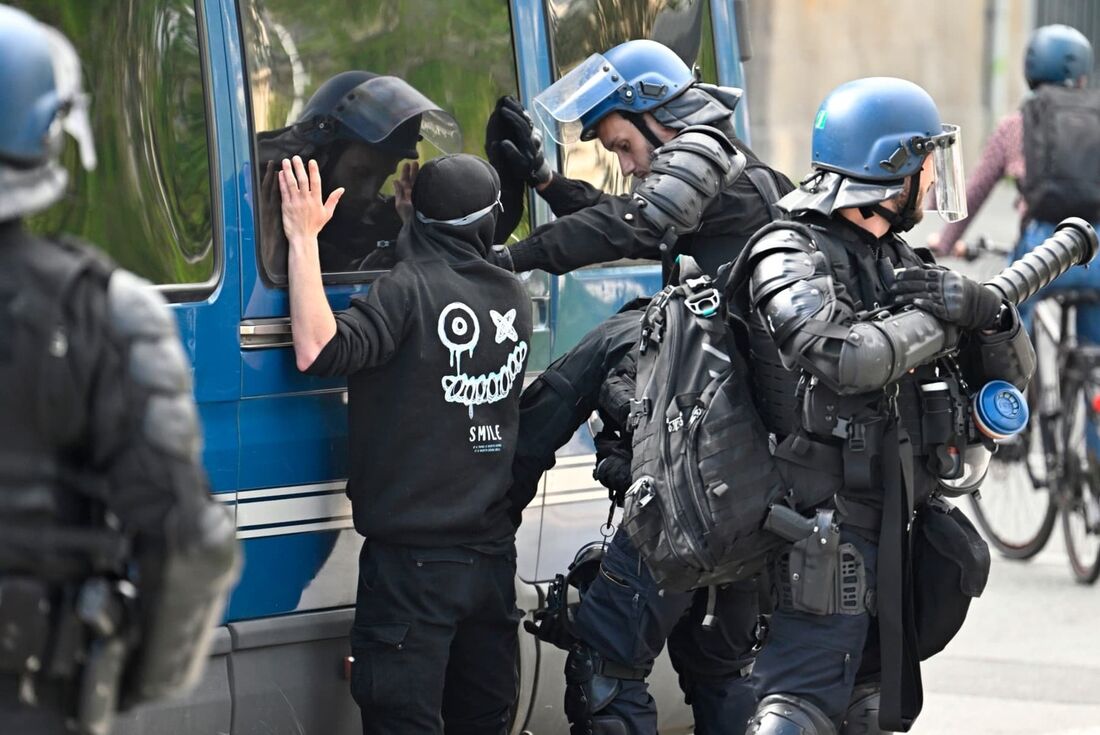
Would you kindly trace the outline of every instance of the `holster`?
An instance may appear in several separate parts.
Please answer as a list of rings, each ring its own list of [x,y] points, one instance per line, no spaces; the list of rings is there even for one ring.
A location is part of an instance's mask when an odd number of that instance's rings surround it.
[[[855,615],[874,610],[870,605],[862,555],[852,543],[839,543],[840,531],[833,510],[819,510],[813,522],[812,531],[778,558],[775,571],[775,578],[779,594],[778,604],[784,608],[819,615],[846,614]]]

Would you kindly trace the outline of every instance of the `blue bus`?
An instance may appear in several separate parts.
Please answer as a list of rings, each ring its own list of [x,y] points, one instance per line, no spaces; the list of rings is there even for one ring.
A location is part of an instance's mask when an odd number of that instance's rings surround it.
[[[676,50],[709,81],[743,87],[738,17],[744,3],[724,0],[152,0],[101,3],[85,0],[17,0],[13,2],[70,36],[83,58],[100,161],[98,170],[86,176],[72,160],[73,184],[68,201],[35,221],[39,230],[73,232],[105,248],[120,264],[151,280],[171,303],[193,368],[195,391],[205,430],[205,461],[215,497],[234,511],[245,560],[242,579],[231,597],[205,677],[189,697],[127,715],[119,721],[119,733],[195,734],[358,733],[358,712],[348,693],[346,657],[356,589],[358,538],[345,494],[346,390],[343,381],[307,377],[295,369],[285,278],[266,269],[263,219],[279,213],[265,204],[256,136],[290,125],[317,86],[341,70],[360,69],[402,77],[454,115],[464,131],[463,150],[483,155],[485,121],[499,95],[512,94],[525,102],[588,55],[632,38],[655,38]],[[590,433],[583,426],[546,477],[519,530],[518,606],[530,612],[544,599],[545,582],[567,566],[580,545],[597,539],[608,508],[607,494],[592,479],[593,450]],[[525,275],[535,321],[528,380],[627,299],[660,289],[658,266],[625,260],[557,277],[538,272]],[[521,634],[521,690],[513,732],[567,732],[562,706],[564,653]],[[614,158],[592,142],[548,151],[557,171],[619,193],[627,189]],[[651,679],[664,733],[690,731],[691,720],[671,668],[663,659]],[[327,296],[337,310],[368,287],[379,271],[325,273]],[[551,218],[547,207],[532,195],[515,239]]]

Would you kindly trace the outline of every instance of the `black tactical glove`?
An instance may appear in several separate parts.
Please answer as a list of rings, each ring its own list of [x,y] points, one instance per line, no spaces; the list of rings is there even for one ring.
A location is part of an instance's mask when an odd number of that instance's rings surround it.
[[[523,624],[526,631],[539,639],[568,652],[577,639],[572,633],[566,596],[566,583],[564,575],[558,574],[551,584],[545,606],[534,611],[533,616],[534,620],[524,620]]]
[[[594,437],[597,461],[593,474],[594,478],[608,489],[610,500],[618,506],[622,506],[626,492],[632,483],[631,466],[632,455],[629,437],[620,436],[618,432],[606,429]]]
[[[995,328],[1002,306],[1001,298],[993,291],[954,271],[936,268],[910,267],[899,272],[892,287],[896,305],[903,306],[911,305],[933,315],[942,321],[967,330]]]
[[[500,98],[486,125],[486,152],[488,160],[498,171],[523,181],[532,186],[543,184],[550,180],[552,173],[543,153],[542,135],[534,126],[532,118],[518,101],[508,95]]]

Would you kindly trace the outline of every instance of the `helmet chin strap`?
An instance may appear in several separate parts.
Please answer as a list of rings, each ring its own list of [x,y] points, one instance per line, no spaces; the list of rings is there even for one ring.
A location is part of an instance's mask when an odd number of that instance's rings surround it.
[[[919,169],[908,178],[909,192],[903,205],[897,211],[887,208],[880,202],[858,208],[865,220],[878,214],[889,223],[892,232],[906,232],[912,229],[919,221],[916,208],[919,204],[917,199],[920,186],[921,170]]]
[[[621,114],[636,128],[655,149],[660,147],[664,144],[650,128],[647,124],[643,114],[634,112],[622,112]]]

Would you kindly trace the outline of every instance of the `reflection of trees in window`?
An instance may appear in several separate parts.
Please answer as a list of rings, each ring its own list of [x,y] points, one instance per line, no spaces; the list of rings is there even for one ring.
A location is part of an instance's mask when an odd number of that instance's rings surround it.
[[[189,0],[148,0],[138,3],[57,3],[51,0],[29,0],[15,3],[43,21],[59,27],[73,42],[82,58],[99,161],[96,171],[86,174],[77,166],[75,149],[66,150],[65,160],[73,177],[69,202],[35,218],[34,226],[41,231],[75,233],[103,247],[123,266],[159,284],[204,282],[214,274],[209,157],[206,126],[206,107],[194,3]]]
[[[343,0],[318,0],[306,4],[298,0],[251,0],[243,3],[247,55],[256,131],[272,130],[285,126],[294,103],[308,98],[319,85],[339,72],[356,69],[401,77],[456,117],[463,129],[466,151],[483,155],[483,131],[485,120],[499,95],[517,92],[513,45],[507,3],[491,0],[376,0],[351,4]],[[296,93],[295,77],[307,83]]]
[[[697,64],[705,81],[715,82],[717,78],[715,55],[708,0],[548,0],[554,62],[558,78],[592,54],[605,51],[628,40],[639,39],[657,40],[675,50],[688,65]],[[565,148],[563,170],[567,176],[584,179],[608,192],[621,193],[628,191],[630,182],[621,175],[615,156],[594,141],[574,144]]]
[[[255,133],[279,130],[298,121],[300,110],[322,83],[342,72],[356,70],[400,77],[454,116],[463,130],[464,151],[484,156],[484,125],[499,96],[518,92],[508,3],[497,0],[369,0],[354,3],[343,0],[242,0],[241,9]],[[420,144],[421,160],[439,154],[431,145]],[[529,228],[525,220],[517,234],[522,237]],[[260,212],[261,221],[277,222]],[[393,190],[388,181],[382,191]]]

